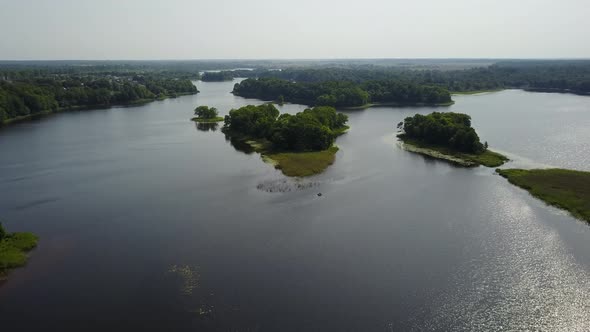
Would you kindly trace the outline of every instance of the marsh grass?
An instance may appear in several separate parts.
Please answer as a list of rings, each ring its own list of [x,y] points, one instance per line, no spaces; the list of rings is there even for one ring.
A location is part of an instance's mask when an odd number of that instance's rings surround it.
[[[25,265],[28,257],[26,253],[37,246],[38,237],[31,233],[13,233],[8,235],[0,241],[0,277],[5,276],[9,269],[19,267]]]
[[[223,117],[207,118],[204,118],[194,117],[190,120],[201,123],[213,123],[225,121]]]
[[[511,183],[526,190],[534,196],[542,200],[548,204],[567,210],[574,216],[583,220],[590,222],[590,172],[577,171],[562,169],[534,169],[530,170],[516,169],[496,169],[497,173],[508,180]]]
[[[281,170],[286,176],[304,177],[309,176],[323,172],[326,168],[334,163],[336,153],[339,149],[335,145],[326,150],[310,152],[287,152],[270,154],[264,155],[273,162],[276,168]]]

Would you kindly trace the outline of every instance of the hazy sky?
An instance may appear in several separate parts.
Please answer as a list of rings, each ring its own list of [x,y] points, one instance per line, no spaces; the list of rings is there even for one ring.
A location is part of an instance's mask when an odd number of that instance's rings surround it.
[[[272,58],[351,58],[480,57],[544,58],[555,57],[590,57],[590,0],[367,0],[359,1],[335,0],[17,0],[0,0],[0,59],[221,59]]]

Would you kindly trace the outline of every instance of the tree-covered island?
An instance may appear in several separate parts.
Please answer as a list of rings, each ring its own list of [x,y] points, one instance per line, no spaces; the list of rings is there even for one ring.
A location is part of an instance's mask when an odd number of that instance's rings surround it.
[[[234,85],[233,94],[242,97],[274,101],[300,103],[313,106],[326,106],[350,108],[364,108],[372,106],[418,106],[422,105],[441,106],[447,106],[453,103],[449,91],[441,87],[415,84],[391,80],[370,81],[359,83],[348,81],[302,82],[296,82],[273,78],[250,78]]]
[[[472,166],[483,165],[489,167],[497,167],[508,161],[506,157],[498,153],[488,150],[487,142],[481,143],[479,137],[471,125],[471,119],[469,115],[450,112],[444,113],[434,112],[427,115],[416,114],[412,117],[408,117],[401,123],[397,125],[400,129],[403,125],[403,133],[397,135],[403,143],[404,149],[414,152],[445,160],[464,166]]]
[[[194,110],[194,114],[197,117],[193,117],[191,120],[196,122],[207,123],[219,122],[224,121],[224,118],[218,116],[218,110],[214,107],[203,106],[199,106]]]
[[[572,215],[585,221],[590,222],[590,172],[561,169],[534,169],[530,170],[518,169],[497,169],[498,174],[505,178],[511,183],[526,190],[531,194],[549,204],[569,211]]]
[[[336,138],[348,129],[346,125],[348,117],[341,113],[337,113],[333,107],[315,107],[293,115],[289,114],[280,114],[277,108],[271,104],[265,104],[258,106],[249,105],[237,109],[231,110],[225,118],[223,132],[233,139],[249,143],[256,151],[262,154],[264,159],[270,161],[287,176],[307,176],[320,173],[334,162],[338,148],[332,145]]]
[[[38,239],[33,233],[7,233],[0,222],[0,280],[5,279],[10,269],[20,267],[25,265],[28,257],[26,253],[36,247]]]

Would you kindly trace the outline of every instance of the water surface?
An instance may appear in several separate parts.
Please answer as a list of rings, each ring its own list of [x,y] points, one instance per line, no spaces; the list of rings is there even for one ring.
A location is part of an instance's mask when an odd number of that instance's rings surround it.
[[[201,104],[217,107],[223,114],[242,105],[262,103],[230,95],[233,82],[197,83],[201,93],[135,107],[64,113],[0,129],[0,213],[8,229],[34,231],[42,238],[27,267],[14,271],[0,290],[0,319],[7,330],[48,331],[160,330],[316,331],[504,331],[508,330],[587,331],[590,326],[590,226],[538,201],[485,168],[465,169],[403,151],[394,143],[395,124],[416,112],[429,113],[433,108],[376,108],[348,113],[351,130],[336,141],[339,146],[336,163],[320,175],[300,181],[286,178],[255,153],[247,154],[234,148],[217,128],[199,128],[190,120],[192,109]],[[590,98],[571,95],[532,93],[514,90],[475,96],[455,96],[456,104],[450,110],[469,113],[482,139],[514,159],[508,166],[555,166],[589,170]],[[294,113],[306,107],[288,104],[281,111]]]

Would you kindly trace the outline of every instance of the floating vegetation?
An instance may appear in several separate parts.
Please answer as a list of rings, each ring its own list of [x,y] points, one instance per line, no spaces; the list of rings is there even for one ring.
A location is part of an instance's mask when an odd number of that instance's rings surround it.
[[[194,313],[199,316],[201,317],[210,316],[213,312],[213,307],[204,305],[194,310],[190,310],[190,312]]]
[[[168,271],[169,274],[173,274],[182,280],[182,282],[180,290],[183,295],[190,295],[193,293],[194,289],[198,287],[200,276],[196,269],[186,265],[181,266],[177,265],[172,265]]]
[[[265,180],[257,185],[257,189],[263,191],[271,193],[283,193],[303,190],[318,186],[319,182],[315,181],[311,181],[298,178],[294,179],[283,178],[281,179]]]

